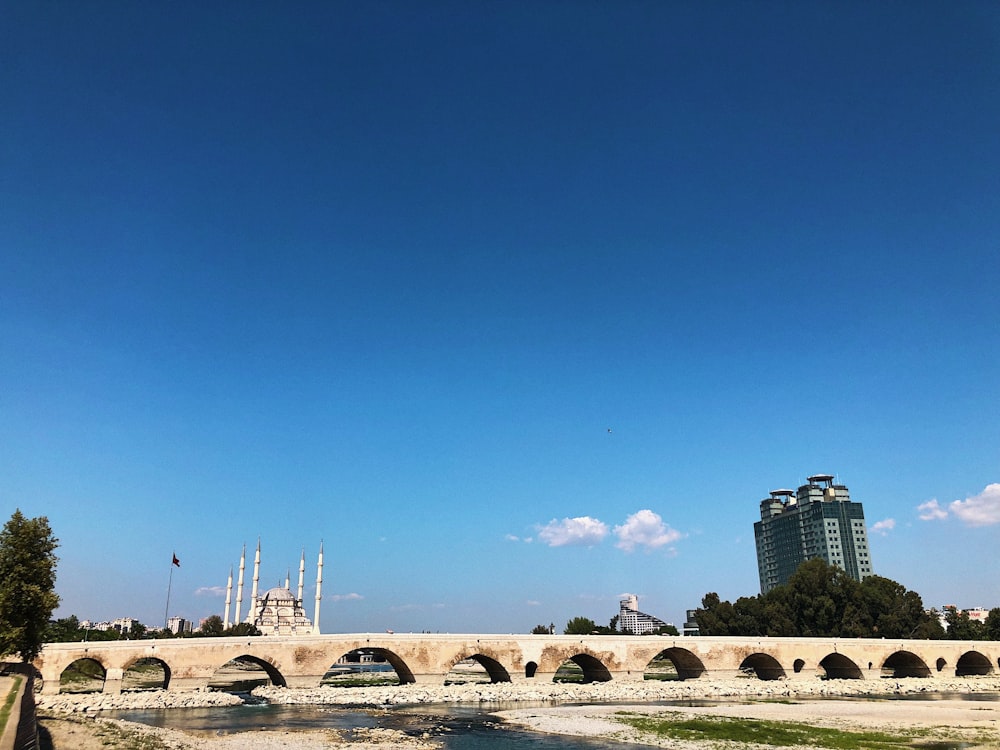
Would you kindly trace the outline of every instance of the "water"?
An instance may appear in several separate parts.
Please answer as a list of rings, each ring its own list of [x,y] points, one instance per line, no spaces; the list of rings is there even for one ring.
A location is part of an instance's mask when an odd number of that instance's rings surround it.
[[[450,750],[593,750],[608,747],[608,743],[584,738],[537,734],[501,722],[488,712],[517,708],[533,708],[554,705],[549,703],[528,704],[523,702],[509,705],[493,704],[488,708],[463,704],[434,704],[370,710],[335,706],[250,704],[228,707],[152,710],[127,710],[108,712],[111,717],[195,733],[222,734],[255,730],[277,730],[281,731],[335,729],[349,734],[352,729],[379,727],[397,730],[416,737],[428,734]],[[933,700],[956,699],[975,701],[999,701],[998,693],[922,693],[909,695],[869,696],[870,700]],[[955,750],[967,747],[964,742],[920,744],[922,750]],[[687,701],[663,701],[652,705],[712,705],[728,701]],[[648,746],[615,743],[614,748],[622,750],[648,750]],[[865,699],[855,695],[851,700]]]
[[[504,724],[479,707],[450,704],[439,704],[414,707],[398,707],[388,710],[362,710],[327,706],[262,704],[225,707],[108,712],[110,717],[196,733],[220,734],[256,730],[277,730],[281,731],[335,729],[349,733],[352,729],[376,727],[392,729],[417,737],[427,734],[450,750],[592,750],[607,747],[607,743],[583,738],[538,734]],[[646,746],[616,743],[615,747],[624,750],[649,750]],[[533,707],[524,703],[496,706],[492,710]]]

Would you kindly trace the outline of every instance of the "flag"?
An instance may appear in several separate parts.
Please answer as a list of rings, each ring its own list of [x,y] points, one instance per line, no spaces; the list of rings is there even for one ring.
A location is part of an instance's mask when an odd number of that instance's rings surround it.
[[[172,564],[175,566],[180,567],[180,562],[178,558],[177,559],[176,554],[172,554]]]

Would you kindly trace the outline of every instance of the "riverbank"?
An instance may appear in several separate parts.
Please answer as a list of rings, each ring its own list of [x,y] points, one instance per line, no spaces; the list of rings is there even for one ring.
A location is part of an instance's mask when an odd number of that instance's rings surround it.
[[[587,685],[511,683],[457,685],[295,689],[268,687],[255,689],[254,696],[273,703],[379,707],[437,703],[476,704],[487,710],[494,704],[503,720],[539,732],[589,736],[685,750],[703,750],[718,743],[658,738],[623,725],[617,713],[624,711],[640,715],[671,715],[700,714],[738,719],[757,718],[779,721],[803,721],[817,726],[881,728],[895,733],[917,728],[936,741],[960,741],[971,747],[1000,747],[1000,701],[922,700],[887,700],[870,697],[1000,693],[1000,679],[989,677],[964,678],[914,678],[867,681],[804,679],[768,681],[751,679],[591,683]],[[50,750],[105,750],[112,748],[155,750],[268,750],[338,748],[363,745],[367,750],[397,748],[435,749],[441,746],[431,737],[412,737],[385,729],[305,732],[263,731],[220,736],[200,736],[100,717],[102,712],[117,709],[180,708],[239,704],[239,697],[207,691],[181,692],[145,691],[118,695],[37,696],[41,725],[51,736]],[[716,705],[660,706],[649,704],[677,700],[694,702],[739,701]],[[529,705],[552,704],[544,708],[509,708],[519,703]]]

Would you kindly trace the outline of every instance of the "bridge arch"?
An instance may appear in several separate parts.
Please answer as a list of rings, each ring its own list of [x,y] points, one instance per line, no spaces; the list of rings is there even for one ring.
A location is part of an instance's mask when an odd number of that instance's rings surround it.
[[[824,671],[827,679],[862,679],[863,675],[862,671],[856,663],[846,656],[842,654],[834,652],[829,654],[820,661],[819,665]]]
[[[451,665],[452,670],[463,662],[474,662],[484,669],[489,678],[490,683],[508,682],[512,681],[510,675],[506,668],[497,660],[485,654],[480,653],[476,653],[471,655],[461,657],[453,661]]]
[[[993,670],[991,662],[986,656],[977,651],[971,650],[963,654],[959,658],[956,664],[955,675],[959,677],[966,676],[979,676],[991,674]]]
[[[591,654],[583,653],[577,653],[568,657],[564,663],[571,662],[581,669],[583,683],[601,682],[610,681],[612,676],[609,669],[598,659]],[[552,680],[556,682],[564,682],[581,681],[573,678],[568,678],[560,674],[561,665]]]
[[[63,669],[59,676],[59,682],[58,693],[76,693],[99,692],[103,691],[107,675],[107,670],[105,666],[100,660],[89,656],[75,659]]]
[[[901,650],[893,653],[884,661],[882,666],[883,676],[894,678],[917,677],[929,677],[931,672],[926,663],[917,655],[909,651]],[[891,671],[891,675],[885,673]]]
[[[395,652],[387,648],[375,646],[365,646],[364,649],[355,649],[355,651],[362,650],[366,653],[371,654],[378,659],[387,662],[395,671],[400,684],[408,684],[415,683],[416,679],[412,671],[403,659]],[[354,651],[342,655],[338,659],[348,655]]]
[[[672,665],[679,680],[695,679],[700,677],[707,671],[701,659],[688,649],[677,647],[671,647],[660,652],[647,663],[645,670],[646,679],[650,679],[650,667],[657,661],[669,661]]]
[[[535,677],[535,674],[538,668],[538,664],[534,661],[530,661],[525,664],[525,678],[531,679]]]
[[[763,680],[772,680],[781,679],[786,676],[785,671],[777,659],[769,654],[759,652],[748,655],[740,664],[739,669],[745,672],[754,672],[757,678]]]
[[[122,683],[122,692],[128,692],[153,689],[168,689],[171,675],[171,667],[161,659],[153,657],[136,657],[124,664]]]
[[[210,679],[208,685],[209,690],[232,690],[236,692],[242,692],[244,687],[251,689],[250,684],[260,679],[248,676],[242,681],[238,679],[238,675],[234,678],[232,673],[242,670],[256,671],[262,669],[270,683],[278,687],[288,687],[285,678],[277,668],[269,660],[250,654],[241,654],[229,660],[217,668]],[[229,679],[223,676],[228,670],[229,674]]]

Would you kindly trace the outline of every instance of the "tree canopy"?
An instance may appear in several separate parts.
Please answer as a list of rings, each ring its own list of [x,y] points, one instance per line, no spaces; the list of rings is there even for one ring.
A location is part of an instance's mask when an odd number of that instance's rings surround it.
[[[59,598],[54,591],[57,561],[55,551],[59,542],[53,535],[46,517],[28,519],[17,509],[0,532],[0,655],[17,653],[23,662],[32,661],[40,652],[52,613],[59,603]]]
[[[700,633],[704,635],[831,637],[942,638],[945,634],[936,617],[925,611],[919,595],[890,579],[872,575],[859,583],[841,569],[818,558],[802,563],[786,584],[761,595],[741,598],[734,603],[722,601],[716,593],[706,594],[696,615]]]
[[[575,617],[567,622],[566,628],[564,630],[564,634],[571,635],[589,635],[598,629],[596,623],[591,619],[584,617]]]

